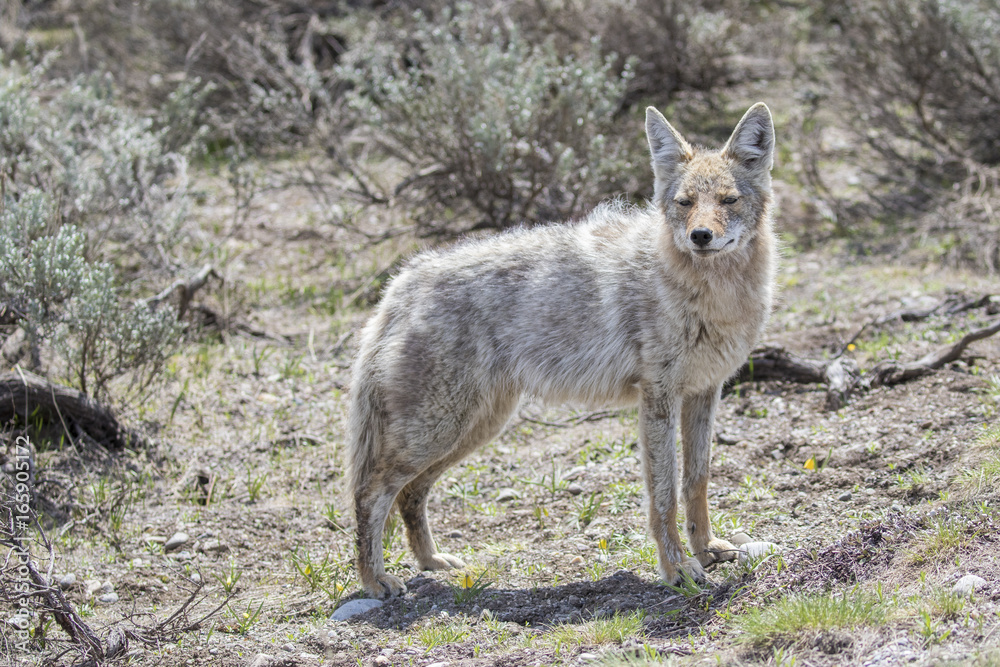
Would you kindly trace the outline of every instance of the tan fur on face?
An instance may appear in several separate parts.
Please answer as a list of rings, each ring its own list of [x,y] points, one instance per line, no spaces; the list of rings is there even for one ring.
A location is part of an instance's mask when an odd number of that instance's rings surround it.
[[[722,383],[741,365],[760,336],[770,311],[775,255],[770,215],[770,168],[774,144],[770,113],[758,104],[746,114],[721,152],[693,148],[653,108],[647,111],[646,125],[656,178],[653,203],[642,210],[617,203],[601,205],[584,222],[512,232],[417,256],[390,284],[380,306],[363,331],[351,385],[349,456],[357,520],[358,567],[365,590],[375,596],[394,595],[406,590],[400,579],[385,573],[380,541],[385,519],[394,502],[399,509],[420,567],[431,569],[459,566],[458,558],[437,552],[426,518],[426,500],[435,479],[449,467],[499,433],[525,394],[548,401],[595,405],[640,405],[641,457],[649,501],[649,529],[658,549],[661,576],[672,584],[683,574],[702,578],[702,566],[728,556],[732,546],[711,535],[707,497],[712,425]],[[685,500],[688,535],[695,559],[688,558],[676,523],[679,495]],[[714,245],[703,252],[693,249],[689,234],[699,226],[712,230]],[[678,427],[683,433],[684,471],[679,485],[676,443]],[[692,200],[690,208],[677,203],[684,195]],[[739,196],[735,203],[722,204],[726,196]]]

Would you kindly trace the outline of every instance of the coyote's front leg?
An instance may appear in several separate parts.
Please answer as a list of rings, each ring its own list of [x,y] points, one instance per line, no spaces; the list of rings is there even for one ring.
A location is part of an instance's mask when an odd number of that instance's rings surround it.
[[[649,500],[649,523],[652,536],[657,545],[660,575],[667,584],[679,584],[684,572],[699,582],[704,579],[704,571],[698,560],[686,556],[677,526],[677,475],[676,434],[681,402],[664,393],[655,393],[644,388],[640,417],[640,444],[643,460],[643,469]]]
[[[726,561],[734,559],[737,553],[736,547],[724,540],[716,538],[712,533],[707,496],[712,432],[716,407],[718,403],[721,387],[710,391],[685,398],[682,410],[681,426],[684,462],[683,483],[683,497],[685,502],[686,526],[692,553],[702,565],[706,566],[716,561]]]

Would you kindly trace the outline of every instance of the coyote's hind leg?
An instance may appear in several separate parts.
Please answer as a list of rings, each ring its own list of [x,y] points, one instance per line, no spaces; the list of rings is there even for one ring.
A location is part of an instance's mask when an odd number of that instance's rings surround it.
[[[370,595],[377,598],[384,598],[406,593],[406,587],[402,580],[385,572],[382,539],[385,523],[399,489],[405,481],[393,480],[387,483],[383,475],[369,475],[357,489],[355,493],[355,507],[357,526],[357,567],[364,590]]]
[[[450,554],[438,552],[428,522],[426,508],[429,493],[435,481],[449,468],[500,433],[517,403],[517,396],[512,394],[500,398],[484,408],[486,414],[481,415],[445,456],[432,464],[403,488],[396,500],[402,518],[407,530],[408,541],[421,569],[430,570],[460,568],[466,566],[462,560]]]

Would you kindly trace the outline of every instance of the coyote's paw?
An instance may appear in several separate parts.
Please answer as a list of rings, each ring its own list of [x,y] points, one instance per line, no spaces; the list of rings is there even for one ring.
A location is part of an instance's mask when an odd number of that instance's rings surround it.
[[[705,583],[707,580],[706,574],[700,562],[695,558],[688,558],[678,564],[670,564],[662,569],[661,574],[662,579],[667,585],[674,586],[682,585],[687,578],[697,583]]]
[[[729,542],[717,538],[713,538],[704,550],[696,554],[697,559],[704,568],[715,562],[730,561],[736,559],[738,552],[738,548]]]
[[[421,569],[426,570],[437,570],[460,569],[465,567],[465,563],[460,559],[450,554],[440,552],[433,555],[429,558],[420,562]]]
[[[365,586],[366,592],[373,598],[383,599],[404,594],[407,592],[407,588],[403,581],[397,577],[386,573],[375,576],[375,582],[377,585],[373,587]]]

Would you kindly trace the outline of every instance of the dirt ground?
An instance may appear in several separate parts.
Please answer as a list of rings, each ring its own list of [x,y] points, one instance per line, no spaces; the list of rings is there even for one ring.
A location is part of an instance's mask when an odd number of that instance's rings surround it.
[[[1000,483],[990,458],[1000,440],[994,422],[1000,391],[1000,337],[979,342],[959,361],[914,382],[860,392],[836,413],[825,410],[823,386],[748,382],[727,393],[718,416],[710,495],[716,533],[776,543],[782,552],[757,562],[720,564],[705,587],[667,588],[657,581],[654,550],[646,534],[634,412],[588,412],[526,403],[501,437],[446,474],[433,493],[428,514],[440,548],[463,558],[470,568],[461,573],[415,571],[397,520],[388,525],[389,569],[407,581],[409,593],[345,622],[328,618],[343,602],[363,597],[354,575],[351,513],[343,493],[345,393],[358,330],[369,311],[344,302],[365,292],[367,277],[412,247],[391,242],[375,252],[345,254],[338,230],[318,216],[307,194],[291,188],[262,201],[218,243],[226,285],[210,295],[211,305],[243,326],[205,336],[172,362],[167,387],[130,419],[148,430],[148,444],[126,452],[82,451],[45,440],[35,441],[57,579],[73,573],[66,597],[100,634],[127,629],[127,665],[343,665],[754,664],[795,665],[996,664],[1000,659],[1000,573],[995,548]],[[812,359],[833,356],[865,324],[895,311],[931,307],[955,295],[971,298],[999,292],[990,277],[907,262],[859,261],[832,243],[819,252],[786,250],[779,273],[780,299],[766,339]],[[871,325],[848,351],[865,370],[881,359],[915,359],[995,317],[985,303],[955,315]],[[870,595],[881,615],[857,622],[818,621],[763,631],[751,622],[788,599],[852,599]],[[62,631],[50,624],[45,652],[0,658],[0,662],[69,664]],[[952,585],[969,573],[987,581],[971,598],[951,595]],[[209,184],[200,216],[210,221],[229,205]],[[163,544],[179,532],[189,539],[167,553]],[[190,605],[165,628],[159,626],[190,598]],[[100,602],[109,585],[118,600]]]

